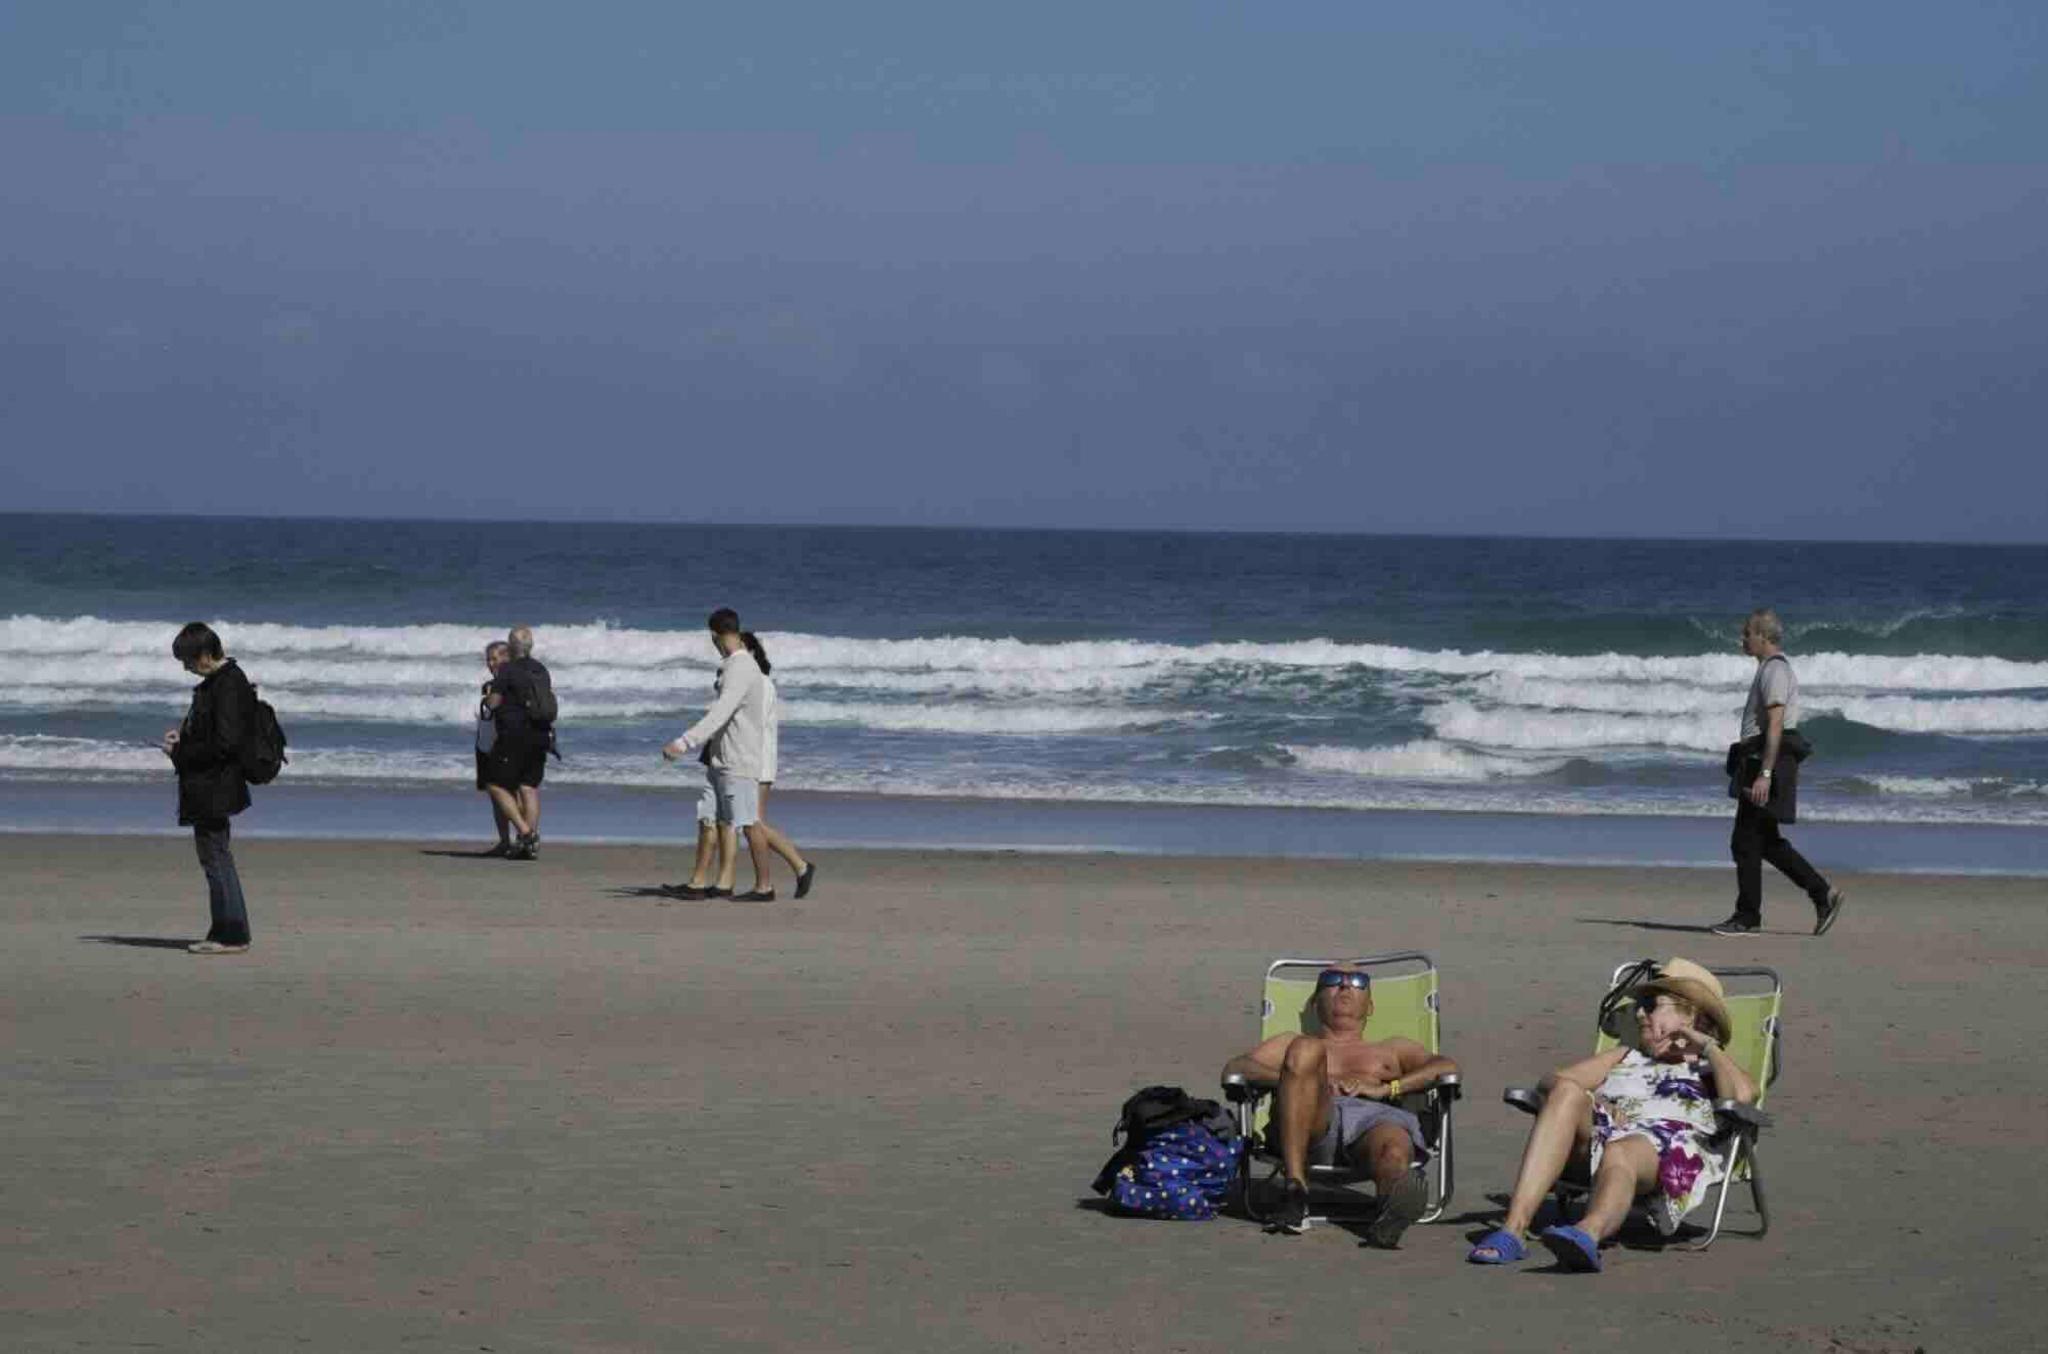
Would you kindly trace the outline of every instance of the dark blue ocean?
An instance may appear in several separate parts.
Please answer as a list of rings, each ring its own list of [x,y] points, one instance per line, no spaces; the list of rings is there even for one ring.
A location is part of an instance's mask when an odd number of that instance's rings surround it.
[[[550,771],[560,835],[647,837],[681,824],[693,776],[655,755],[707,702],[713,659],[702,621],[714,606],[733,605],[769,646],[784,704],[782,791],[815,831],[919,842],[1390,854],[1390,840],[1448,842],[1436,854],[1566,859],[1602,858],[1630,835],[1655,844],[1620,857],[1720,860],[1728,805],[1718,770],[1752,670],[1735,643],[1741,615],[1769,603],[1786,619],[1815,754],[1802,779],[1802,815],[1818,842],[1869,843],[1887,866],[2033,868],[2048,815],[2048,548],[1141,533],[0,516],[0,806],[8,826],[135,829],[168,822],[163,758],[145,745],[177,718],[191,684],[167,652],[180,622],[210,620],[280,712],[292,738],[292,764],[247,824],[475,835],[469,746],[482,643],[529,622],[561,696],[565,761]]]

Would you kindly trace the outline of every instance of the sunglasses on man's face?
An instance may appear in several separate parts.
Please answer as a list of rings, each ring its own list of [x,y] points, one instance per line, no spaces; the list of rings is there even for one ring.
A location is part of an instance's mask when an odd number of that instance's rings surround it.
[[[1331,969],[1325,969],[1319,975],[1317,981],[1317,989],[1341,988],[1346,987],[1362,991],[1369,990],[1371,983],[1370,976],[1363,972],[1356,972]]]

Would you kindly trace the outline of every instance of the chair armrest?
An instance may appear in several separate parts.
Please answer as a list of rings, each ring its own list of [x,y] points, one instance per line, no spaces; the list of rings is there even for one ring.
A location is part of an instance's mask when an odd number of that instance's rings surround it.
[[[1547,1097],[1540,1089],[1523,1087],[1509,1087],[1503,1091],[1503,1102],[1532,1116],[1540,1111]]]
[[[1444,1100],[1453,1101],[1462,1098],[1462,1082],[1459,1074],[1451,1073],[1441,1077],[1425,1090],[1430,1093],[1439,1094]]]
[[[1221,1086],[1226,1100],[1234,1104],[1254,1103],[1264,1097],[1273,1093],[1277,1087],[1277,1082],[1258,1080],[1234,1073],[1222,1078]]]
[[[1718,1119],[1722,1121],[1724,1127],[1743,1127],[1753,1132],[1773,1126],[1771,1116],[1757,1107],[1733,1100],[1717,1100],[1714,1104],[1714,1110]]]

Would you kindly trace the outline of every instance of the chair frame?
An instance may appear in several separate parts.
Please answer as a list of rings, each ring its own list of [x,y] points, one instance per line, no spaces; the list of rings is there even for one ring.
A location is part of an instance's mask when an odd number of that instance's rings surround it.
[[[1452,1073],[1426,1089],[1401,1096],[1399,1104],[1421,1118],[1430,1161],[1413,1167],[1423,1175],[1431,1198],[1418,1223],[1436,1222],[1447,1211],[1455,1186],[1453,1107],[1462,1094],[1461,1077]],[[1271,1222],[1271,1215],[1261,1209],[1251,1178],[1254,1156],[1273,1161],[1278,1174],[1278,1153],[1265,1148],[1255,1126],[1261,1101],[1277,1092],[1278,1084],[1234,1075],[1222,1078],[1224,1096],[1235,1108],[1240,1138],[1248,1145],[1238,1160],[1237,1199],[1247,1216],[1260,1223]],[[1420,951],[1398,951],[1352,958],[1282,957],[1269,963],[1261,987],[1261,1034],[1265,1027],[1267,989],[1275,976],[1285,969],[1343,966],[1367,968],[1420,963],[1422,973],[1441,972],[1430,955]],[[1346,1187],[1371,1178],[1368,1169],[1339,1163],[1331,1166],[1310,1165],[1308,1183]],[[1435,1027],[1430,1052],[1436,1056],[1442,1049],[1440,987],[1428,1000]],[[1337,1221],[1337,1214],[1327,1211],[1308,1215],[1310,1223]],[[1357,1217],[1369,1217],[1377,1208],[1377,1202],[1360,1210]]]
[[[1770,1215],[1757,1152],[1758,1138],[1774,1121],[1760,1107],[1720,1098],[1713,1103],[1719,1128],[1708,1144],[1723,1153],[1723,1171],[1709,1232],[1703,1240],[1686,1243],[1687,1249],[1702,1251],[1710,1247],[1722,1231],[1731,1189],[1738,1183],[1737,1173],[1746,1162],[1752,1203],[1760,1222],[1751,1236],[1760,1238],[1768,1234]],[[1761,979],[1769,982],[1768,994],[1779,1008],[1767,1019],[1766,1066],[1759,1082],[1759,1102],[1782,1071],[1782,982],[1776,970],[1762,966],[1715,966],[1708,970],[1721,979]],[[1592,1185],[1560,1177],[1551,1188],[1551,1196],[1561,1214],[1569,1203],[1589,1200]],[[1546,1097],[1538,1088],[1510,1087],[1503,1091],[1503,1102],[1532,1116],[1541,1111]],[[1618,964],[1610,980],[1610,990],[1634,964]]]

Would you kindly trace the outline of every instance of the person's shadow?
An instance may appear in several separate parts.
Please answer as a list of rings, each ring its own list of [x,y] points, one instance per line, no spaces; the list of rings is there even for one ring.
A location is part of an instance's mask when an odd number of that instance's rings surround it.
[[[1711,934],[1712,927],[1707,925],[1674,923],[1637,919],[1579,917],[1573,920],[1581,924],[1600,925],[1631,928],[1650,931],[1698,934]]]
[[[492,849],[474,850],[434,849],[426,848],[420,850],[419,854],[434,857],[469,860],[500,860],[505,858],[501,853]]]
[[[604,892],[610,896],[621,898],[650,898],[662,901],[682,901],[679,897],[669,886],[654,885],[652,886],[618,886],[606,888]]]
[[[80,941],[137,948],[186,950],[196,942],[192,939],[154,936],[106,935],[80,935]]]

